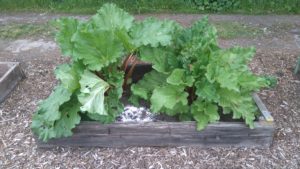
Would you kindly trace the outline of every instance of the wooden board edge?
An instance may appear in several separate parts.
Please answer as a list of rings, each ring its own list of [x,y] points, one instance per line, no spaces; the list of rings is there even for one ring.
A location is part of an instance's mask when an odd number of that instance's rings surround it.
[[[259,94],[254,93],[252,96],[254,101],[255,101],[256,104],[263,116],[265,120],[265,121],[269,122],[273,122],[274,120],[274,119],[271,114],[271,113],[267,108],[258,95]]]
[[[196,133],[172,133],[172,131],[169,133],[163,133],[160,135],[156,135],[152,133],[141,134],[127,133],[112,134],[108,133],[92,133],[89,135],[84,134],[84,136],[79,135],[75,135],[67,138],[55,139],[47,143],[38,140],[36,136],[35,138],[38,148],[53,148],[58,146],[61,147],[109,147],[113,148],[128,147],[136,146],[159,147],[169,146],[170,147],[182,146],[195,147],[203,147],[207,148],[212,147],[257,147],[266,148],[272,145],[273,138],[274,132],[274,128],[272,124],[260,122],[255,122],[256,129],[251,130],[251,129],[246,128],[244,124],[236,124],[228,122],[224,122],[221,124],[211,124],[212,127],[219,126],[221,129],[222,125],[227,123],[227,127],[233,127],[230,125],[239,126],[243,126],[242,130],[250,131],[248,135],[247,132],[239,134],[240,133],[234,133],[235,135],[230,136],[226,131],[225,134],[220,133],[216,133],[207,131],[206,134]],[[171,125],[180,125],[175,127],[190,125],[194,125],[194,122],[185,122],[185,124],[176,123],[168,124],[170,122],[160,122],[154,125],[158,127],[161,125],[165,126],[166,124]],[[157,142],[149,142],[147,139],[150,138],[156,138]],[[224,139],[228,141],[222,144],[218,142],[219,139]],[[131,127],[135,128],[145,124],[135,124]],[[202,139],[208,136],[209,140]],[[123,127],[125,125],[119,124],[119,127]],[[226,126],[223,126],[223,130],[226,130]],[[120,139],[124,139],[124,143],[121,142]],[[118,124],[115,124],[114,127],[117,128]],[[151,128],[150,123],[146,124]],[[89,127],[86,123],[84,127]],[[231,142],[230,139],[235,140]],[[231,143],[238,143],[236,144],[229,144]],[[212,139],[212,142],[209,141]],[[130,126],[128,129],[130,130]],[[238,131],[238,127],[236,131]]]
[[[10,93],[11,93],[21,80],[25,78],[25,75],[20,66],[19,62],[1,62],[1,64],[10,64],[11,66],[8,70],[2,77],[0,81],[1,85],[1,88],[0,103],[4,101],[9,94]],[[5,89],[2,89],[2,87],[5,87]]]

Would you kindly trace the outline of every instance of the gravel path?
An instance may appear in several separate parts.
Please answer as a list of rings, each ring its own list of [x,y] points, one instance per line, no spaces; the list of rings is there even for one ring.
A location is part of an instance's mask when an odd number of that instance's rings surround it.
[[[243,148],[215,148],[207,149],[180,147],[172,148],[135,147],[122,149],[100,148],[78,148],[74,149],[66,148],[58,148],[50,150],[43,150],[37,149],[30,128],[31,118],[39,100],[46,98],[57,82],[54,77],[53,70],[59,64],[68,61],[60,56],[59,49],[53,45],[53,41],[41,40],[41,45],[32,45],[33,40],[27,40],[26,44],[31,44],[31,47],[19,48],[19,52],[15,52],[17,42],[0,41],[0,61],[17,61],[22,62],[22,66],[27,77],[0,106],[0,168],[123,168],[282,168],[293,169],[300,168],[300,77],[292,74],[293,68],[300,51],[294,43],[292,34],[280,33],[266,39],[244,39],[220,40],[221,46],[228,47],[234,44],[239,44],[243,46],[254,45],[258,48],[256,56],[250,65],[255,73],[273,75],[278,77],[278,86],[272,89],[261,91],[260,95],[275,118],[276,130],[273,145],[267,149]],[[0,23],[16,21],[8,18],[21,18],[30,21],[30,17],[35,18],[36,14],[28,14],[24,15],[0,15]],[[293,24],[298,25],[299,20],[299,16],[267,16],[276,23],[278,18],[285,22],[289,17]],[[193,20],[194,15],[169,15],[186,24]],[[244,18],[250,17],[253,24],[263,22],[260,16],[244,16]],[[242,16],[226,16],[217,17],[235,19]],[[252,21],[255,17],[257,18],[257,22]],[[298,20],[293,23],[293,19]]]

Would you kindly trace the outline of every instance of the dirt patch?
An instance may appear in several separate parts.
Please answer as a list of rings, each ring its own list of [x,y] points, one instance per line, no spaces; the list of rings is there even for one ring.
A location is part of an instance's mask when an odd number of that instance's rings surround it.
[[[13,42],[11,42],[9,46],[4,49],[7,51],[9,51],[15,54],[26,51],[34,49],[38,49],[42,52],[46,51],[47,50],[52,50],[56,48],[57,46],[55,45],[57,44],[52,41],[46,41],[42,39],[36,41],[25,39],[21,40],[17,40]]]
[[[0,78],[2,78],[2,77],[9,69],[9,67],[5,64],[1,64],[0,62]]]

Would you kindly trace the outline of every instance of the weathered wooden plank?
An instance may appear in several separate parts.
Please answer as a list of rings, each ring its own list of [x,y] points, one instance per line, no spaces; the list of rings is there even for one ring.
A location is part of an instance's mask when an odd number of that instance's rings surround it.
[[[64,146],[71,147],[69,146],[82,147],[117,147],[140,146],[155,146],[159,147],[164,146],[184,146],[207,147],[229,147],[227,146],[238,147],[242,146],[249,147],[265,147],[270,146],[273,137],[254,136],[256,137],[233,137],[229,136],[225,137],[205,137],[201,136],[197,137],[183,137],[167,136],[169,135],[163,136],[156,136],[150,135],[138,136],[134,135],[118,136],[108,135],[110,136],[95,137],[97,136],[81,137],[76,137],[61,139],[52,140],[47,143],[40,143],[38,147],[43,148],[58,146]]]
[[[274,120],[272,116],[271,115],[271,114],[262,101],[255,92],[252,96],[257,106],[261,112],[264,117],[266,121],[271,122],[275,121]]]
[[[92,122],[84,122],[78,126],[82,132],[76,133],[71,137],[51,140],[47,143],[38,142],[39,147],[43,148],[47,148],[55,146],[96,147],[117,147],[140,146],[196,146],[201,147],[222,146],[220,147],[229,146],[237,147],[244,146],[249,147],[253,146],[262,147],[268,147],[272,142],[272,140],[274,129],[271,124],[255,122],[256,128],[251,130],[248,127],[241,123],[232,123],[222,122],[211,124],[204,130],[199,132],[195,130],[195,122],[166,122],[132,123],[119,123],[103,125]],[[95,130],[91,133],[89,129],[105,129],[98,132]],[[111,129],[116,131],[112,132],[109,132]],[[140,127],[140,131],[136,129]],[[117,132],[119,128],[121,131]],[[153,133],[157,131],[159,133]]]
[[[163,135],[167,134],[176,135],[189,135],[196,134],[196,135],[200,132],[196,130],[196,126],[195,122],[159,122],[137,123],[124,123],[104,124],[100,124],[96,122],[84,122],[74,129],[74,133],[82,133],[82,135],[100,134],[121,135],[125,135],[129,134],[136,135],[148,135],[149,133],[152,135]],[[273,130],[273,126],[270,124],[263,124],[260,122],[255,122],[255,129],[250,129],[243,123],[235,123],[220,122],[211,124],[205,129],[200,133],[203,135],[210,135],[211,133],[216,134],[221,134],[228,133],[242,135],[256,135],[260,134],[261,135],[265,133],[268,134]]]
[[[16,87],[19,81],[25,77],[24,73],[22,71],[18,62],[0,62],[0,67],[4,67],[5,68],[1,70],[5,72],[0,73],[3,75],[0,78],[0,103],[5,100],[5,99],[10,92]]]

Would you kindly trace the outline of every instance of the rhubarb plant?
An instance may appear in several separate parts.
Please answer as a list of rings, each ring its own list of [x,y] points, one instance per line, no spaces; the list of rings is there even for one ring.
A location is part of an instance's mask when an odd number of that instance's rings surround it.
[[[267,87],[270,83],[266,78],[257,76],[252,73],[247,65],[255,53],[254,48],[245,48],[235,47],[227,49],[223,49],[218,46],[216,30],[213,26],[209,24],[207,17],[195,23],[190,27],[185,29],[178,29],[174,36],[170,45],[164,46],[160,45],[155,47],[148,45],[140,49],[139,57],[142,61],[149,62],[153,65],[153,71],[145,75],[138,83],[131,86],[132,95],[130,99],[133,104],[138,104],[141,99],[149,101],[152,111],[158,113],[165,113],[171,116],[177,116],[182,120],[195,120],[197,123],[197,130],[203,130],[209,123],[218,121],[220,118],[220,113],[232,113],[234,119],[244,119],[246,123],[250,128],[254,128],[254,122],[257,109],[252,99],[251,94],[263,87]]]
[[[53,138],[72,136],[72,129],[81,122],[82,117],[102,123],[109,123],[114,122],[116,118],[123,110],[124,106],[120,100],[123,94],[124,89],[130,86],[131,92],[130,102],[137,105],[141,99],[149,101],[151,110],[155,113],[165,113],[172,116],[177,116],[182,120],[195,120],[200,131],[209,123],[219,120],[219,112],[226,113],[233,113],[233,118],[243,118],[252,129],[255,116],[256,108],[251,97],[251,93],[258,90],[262,87],[268,86],[268,82],[265,78],[254,75],[246,65],[254,54],[254,48],[242,48],[236,47],[228,49],[221,49],[217,43],[216,29],[208,23],[207,17],[199,21],[189,28],[184,28],[174,21],[168,20],[159,20],[151,17],[141,21],[136,21],[133,16],[113,4],[105,4],[88,21],[83,21],[72,18],[63,18],[56,21],[58,28],[56,40],[60,47],[63,55],[70,58],[70,63],[59,65],[55,71],[55,75],[59,82],[49,97],[39,103],[37,110],[34,115],[31,127],[33,131],[41,140],[46,141]],[[152,64],[153,70],[145,75],[137,84],[131,84],[131,75],[138,60],[144,61]]]
[[[141,48],[148,45],[153,47],[170,45],[176,31],[179,26],[176,22],[167,20],[163,21],[153,18],[149,18],[142,21],[135,21],[133,16],[113,4],[105,4],[98,10],[96,14],[86,21],[82,21],[72,18],[63,18],[56,21],[59,30],[57,34],[56,39],[61,49],[63,55],[70,58],[71,62],[67,64],[59,65],[55,71],[56,78],[59,80],[59,84],[48,98],[38,104],[38,108],[33,117],[32,130],[41,140],[46,141],[52,138],[66,137],[72,135],[72,130],[76,125],[80,123],[82,116],[104,123],[111,123],[123,110],[123,104],[119,101],[123,93],[123,89],[130,81],[130,77],[134,67],[133,65],[128,72],[129,64],[136,65],[137,61],[135,56]]]

